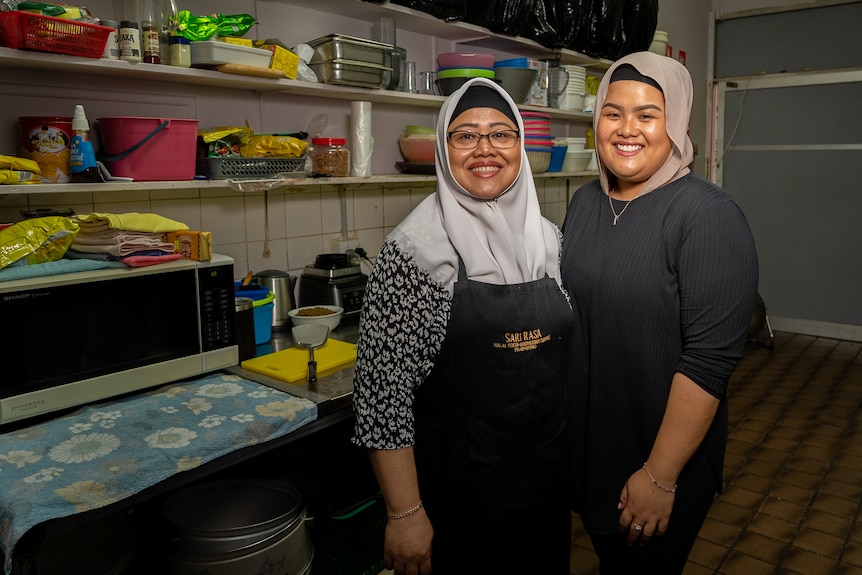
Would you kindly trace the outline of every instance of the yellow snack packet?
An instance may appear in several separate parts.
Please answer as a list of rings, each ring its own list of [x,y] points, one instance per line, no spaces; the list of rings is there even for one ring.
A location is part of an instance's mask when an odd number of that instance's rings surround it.
[[[38,163],[31,159],[12,156],[0,155],[0,169],[13,170],[18,170],[32,172],[39,174],[40,172],[40,167]]]
[[[41,182],[38,174],[33,172],[18,170],[10,170],[0,169],[0,184],[8,184],[12,185],[17,184],[37,184]]]
[[[241,156],[246,157],[280,157],[293,158],[300,157],[306,152],[309,142],[290,136],[266,135],[258,135],[252,137],[248,143],[240,147]]]

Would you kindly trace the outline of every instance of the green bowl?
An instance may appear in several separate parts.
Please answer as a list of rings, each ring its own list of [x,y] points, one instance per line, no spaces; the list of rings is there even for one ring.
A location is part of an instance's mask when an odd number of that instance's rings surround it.
[[[483,77],[492,79],[495,78],[495,73],[493,69],[477,68],[453,68],[449,69],[438,70],[437,75],[437,79],[458,78],[464,78]]]

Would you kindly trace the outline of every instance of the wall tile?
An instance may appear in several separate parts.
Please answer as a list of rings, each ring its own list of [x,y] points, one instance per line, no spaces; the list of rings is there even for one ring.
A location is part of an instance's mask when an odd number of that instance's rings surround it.
[[[362,188],[354,192],[355,225],[357,229],[363,229],[380,227],[384,224],[383,209],[383,195],[382,188],[378,186],[372,187],[362,186]]]
[[[329,242],[327,241],[325,246],[323,236],[307,236],[309,237],[291,238],[287,239],[288,253],[288,268],[295,273],[299,274],[306,265],[312,264],[318,254],[329,252]]]
[[[346,210],[346,223],[348,235],[354,234],[356,227],[354,221],[354,196],[352,188],[345,187],[343,190],[339,190],[332,186],[322,186],[321,193],[321,205],[322,229],[323,233],[340,238],[342,233],[341,203],[343,194]]]
[[[321,196],[318,191],[305,193],[291,194],[286,195],[286,237],[291,238],[312,235],[318,235],[322,233]]]
[[[201,203],[201,225],[204,230],[211,231],[219,244],[246,243],[246,237],[243,196],[235,196],[231,197],[212,197]]]
[[[401,222],[408,215],[411,210],[411,191],[409,187],[399,186],[386,186],[383,192],[383,223],[387,226],[394,226]]]
[[[201,206],[200,201],[196,198],[189,198],[185,199],[175,199],[153,200],[150,203],[152,212],[183,223],[187,225],[190,230],[200,230],[204,231],[201,224]]]

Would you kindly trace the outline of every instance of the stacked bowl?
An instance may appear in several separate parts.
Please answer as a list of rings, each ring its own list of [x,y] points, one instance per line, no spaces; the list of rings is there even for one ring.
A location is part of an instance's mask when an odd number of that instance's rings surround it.
[[[561,171],[571,173],[582,172],[586,170],[590,162],[593,157],[594,151],[585,149],[586,138],[582,137],[571,137],[566,138],[567,148]]]
[[[524,125],[524,143],[532,173],[541,173],[547,171],[550,163],[554,139],[550,134],[550,114],[539,112],[522,111],[521,114]]]
[[[500,81],[500,85],[505,89],[517,104],[525,104],[530,96],[531,90],[538,76],[538,70],[530,67],[526,58],[515,58],[496,62],[494,67],[496,78]]]
[[[564,65],[569,77],[565,91],[558,97],[558,105],[560,109],[575,111],[583,111],[585,91],[585,68],[581,66],[569,65]]]
[[[495,79],[494,65],[496,58],[493,54],[483,53],[468,53],[450,52],[437,55],[437,84],[441,94],[448,97],[471,78],[480,77]]]
[[[404,133],[399,138],[398,143],[405,162],[396,162],[396,166],[405,173],[435,174],[434,164],[436,143],[436,132],[434,128],[412,125],[406,125]]]

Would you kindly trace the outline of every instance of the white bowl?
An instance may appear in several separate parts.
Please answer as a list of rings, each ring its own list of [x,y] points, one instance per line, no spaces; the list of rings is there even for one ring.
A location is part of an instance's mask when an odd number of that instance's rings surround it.
[[[343,315],[343,307],[321,304],[316,305],[302,306],[289,311],[288,314],[294,326],[313,324],[323,324],[328,326],[331,332],[338,326]],[[320,310],[321,308],[329,310],[330,313],[323,315],[302,315],[310,310]]]
[[[565,156],[561,170],[563,172],[580,172],[585,171],[593,155],[593,150],[577,151],[568,150]]]

